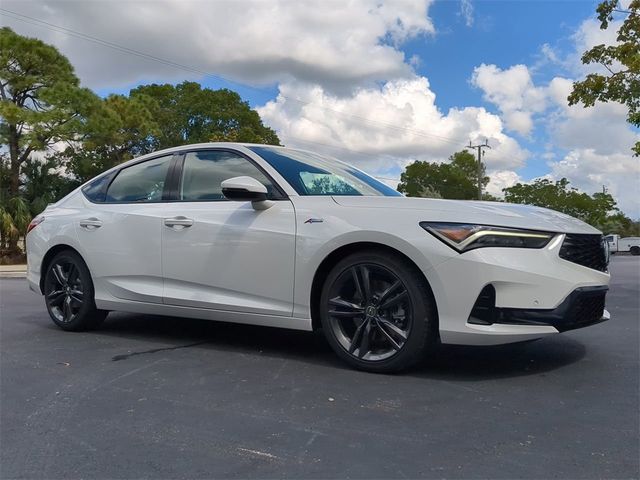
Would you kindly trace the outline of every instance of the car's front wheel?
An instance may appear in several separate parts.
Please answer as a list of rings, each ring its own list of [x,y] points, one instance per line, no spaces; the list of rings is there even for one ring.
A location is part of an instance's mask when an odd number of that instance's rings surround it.
[[[93,329],[100,325],[105,318],[108,312],[96,309],[94,299],[94,289],[89,270],[80,256],[71,250],[58,253],[49,264],[45,272],[44,292],[47,309],[51,318],[56,325],[65,330],[72,331],[79,331]]]
[[[350,255],[335,265],[327,276],[321,296],[320,315],[326,338],[338,355],[356,368],[374,372],[393,372],[407,368],[421,359],[428,344],[435,341],[437,335],[435,314],[428,285],[416,267],[401,257],[382,251],[371,250]]]

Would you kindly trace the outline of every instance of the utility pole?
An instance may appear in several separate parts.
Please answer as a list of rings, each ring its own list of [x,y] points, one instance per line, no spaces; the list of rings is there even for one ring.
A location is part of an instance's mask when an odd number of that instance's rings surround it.
[[[473,149],[477,149],[477,180],[478,196],[478,200],[482,200],[482,177],[483,179],[482,170],[482,162],[481,158],[484,153],[483,148],[492,148],[488,145],[488,141],[489,140],[485,139],[485,143],[477,145],[472,145],[471,141],[469,141],[469,145],[465,148]]]

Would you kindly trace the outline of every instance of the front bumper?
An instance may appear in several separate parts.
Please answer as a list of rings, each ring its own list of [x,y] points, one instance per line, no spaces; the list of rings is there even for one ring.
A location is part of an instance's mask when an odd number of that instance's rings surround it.
[[[543,249],[491,248],[476,249],[450,258],[426,272],[436,300],[438,311],[440,336],[442,343],[469,345],[495,345],[529,340],[596,323],[607,318],[608,314],[603,310],[596,320],[591,314],[586,322],[580,319],[585,317],[575,313],[577,303],[584,303],[592,292],[604,293],[611,278],[608,273],[589,268],[560,258],[559,251],[564,236],[560,236]],[[471,321],[471,313],[480,294],[488,285],[495,289],[495,306],[499,314],[495,321],[479,324]]]
[[[498,324],[511,325],[550,326],[561,332],[589,326],[608,320],[609,315],[605,308],[605,298],[608,290],[608,286],[578,287],[557,307],[553,309],[533,309],[501,308],[489,305],[488,308],[480,310],[485,318],[474,318],[474,311],[472,311],[469,322],[484,325]]]

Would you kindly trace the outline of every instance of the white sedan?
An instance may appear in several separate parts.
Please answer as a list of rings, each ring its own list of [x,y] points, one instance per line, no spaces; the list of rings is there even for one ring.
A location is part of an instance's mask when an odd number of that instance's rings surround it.
[[[489,345],[526,341],[607,320],[605,297],[609,281],[607,248],[599,231],[575,218],[542,208],[501,203],[408,198],[351,166],[314,153],[273,146],[224,143],[211,143],[178,147],[137,158],[101,174],[44,211],[32,221],[27,237],[28,281],[32,290],[44,295],[50,317],[62,329],[75,331],[97,327],[112,310],[253,324],[311,331],[321,328],[336,353],[355,368],[379,372],[397,371],[412,365],[435,343]]]

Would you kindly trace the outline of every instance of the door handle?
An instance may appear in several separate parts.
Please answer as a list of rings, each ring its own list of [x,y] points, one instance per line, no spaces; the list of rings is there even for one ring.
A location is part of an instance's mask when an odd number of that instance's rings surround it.
[[[85,219],[80,221],[80,227],[81,227],[88,230],[94,230],[101,227],[102,225],[102,221],[94,217],[90,217],[92,218]]]
[[[164,219],[164,225],[171,228],[178,229],[186,228],[192,226],[194,222],[192,219],[182,216],[176,216],[178,217],[168,218]]]

